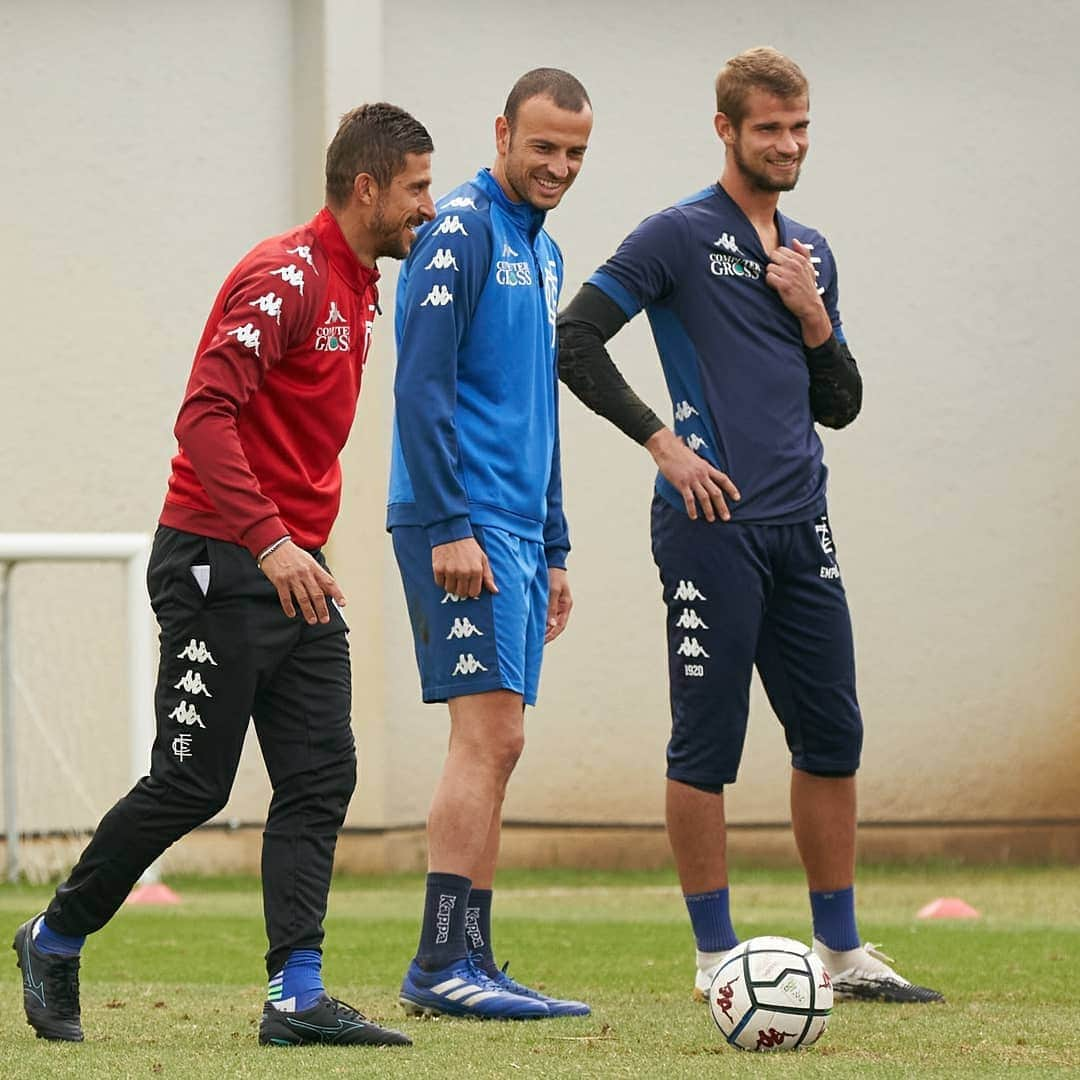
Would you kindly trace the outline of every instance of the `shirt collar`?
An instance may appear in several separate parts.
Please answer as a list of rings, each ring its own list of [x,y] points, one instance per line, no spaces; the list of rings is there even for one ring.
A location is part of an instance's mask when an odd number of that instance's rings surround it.
[[[525,201],[515,202],[509,199],[489,168],[483,168],[476,174],[475,184],[517,224],[533,239],[543,226],[547,213],[537,209]]]
[[[346,282],[362,293],[377,282],[380,276],[377,267],[370,268],[363,265],[347,242],[336,219],[328,208],[324,207],[312,220],[311,225],[322,247],[331,263]]]

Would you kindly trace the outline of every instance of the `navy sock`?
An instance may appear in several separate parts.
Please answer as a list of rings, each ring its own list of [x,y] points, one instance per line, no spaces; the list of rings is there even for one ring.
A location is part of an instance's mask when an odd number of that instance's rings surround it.
[[[43,953],[68,957],[78,956],[86,940],[86,936],[73,936],[57,933],[49,928],[44,917],[40,917],[31,930],[33,943],[36,949]]]
[[[729,910],[729,891],[726,887],[709,892],[684,896],[698,950],[702,952],[721,952],[732,948],[739,942],[732,925]]]
[[[470,879],[455,874],[428,873],[426,881],[425,906],[420,940],[416,956],[417,963],[425,971],[441,970],[468,955],[465,932],[466,908],[471,886]]]
[[[857,928],[854,907],[854,886],[845,889],[832,891],[810,892],[814,937],[834,951],[844,951],[856,948],[861,944]]]
[[[466,909],[465,933],[470,954],[489,975],[497,974],[498,968],[494,958],[491,942],[491,920],[492,890],[474,889],[470,892]]]
[[[295,950],[290,953],[282,970],[269,979],[268,999],[279,1011],[292,1012],[302,1012],[314,1006],[325,993],[321,972],[322,955],[319,950],[310,949],[306,950]]]

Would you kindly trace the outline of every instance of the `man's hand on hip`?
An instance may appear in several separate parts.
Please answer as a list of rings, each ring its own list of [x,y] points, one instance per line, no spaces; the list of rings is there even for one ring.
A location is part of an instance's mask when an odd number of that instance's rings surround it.
[[[485,586],[492,593],[498,592],[488,558],[473,536],[432,547],[432,567],[435,582],[453,596],[477,598]]]
[[[644,445],[652,455],[661,473],[681,494],[689,519],[696,520],[699,504],[706,519],[712,523],[717,517],[726,522],[731,516],[724,495],[737,502],[741,497],[737,488],[728,476],[688,447],[669,428],[662,428],[649,438]]]
[[[260,569],[276,588],[284,613],[290,618],[295,617],[294,597],[307,624],[328,623],[330,618],[326,597],[330,597],[343,607],[346,602],[345,597],[331,574],[322,567],[309,553],[288,540],[261,560]]]

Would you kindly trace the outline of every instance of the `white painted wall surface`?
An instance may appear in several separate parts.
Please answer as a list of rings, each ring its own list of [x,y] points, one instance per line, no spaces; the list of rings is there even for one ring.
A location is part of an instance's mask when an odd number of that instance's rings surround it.
[[[151,530],[164,492],[176,410],[202,324],[222,278],[249,245],[318,209],[318,160],[340,112],[366,98],[395,100],[426,122],[436,141],[436,188],[443,192],[493,158],[492,124],[514,79],[533,65],[562,65],[581,77],[593,96],[597,125],[583,174],[549,224],[567,255],[566,299],[643,216],[714,180],[723,162],[712,128],[712,78],[726,56],[764,42],[793,54],[812,80],[812,149],[799,186],[781,205],[827,234],[839,260],[842,314],[867,385],[864,414],[850,430],[825,435],[833,521],[855,621],[861,695],[867,726],[860,812],[870,820],[1080,816],[1080,677],[1077,673],[1080,377],[1072,317],[1078,281],[1067,228],[1078,163],[1070,111],[1080,92],[1074,53],[1080,9],[1048,0],[1017,6],[919,0],[903,8],[781,0],[766,8],[689,1],[660,15],[651,3],[553,0],[541,10],[477,0],[457,5],[248,2],[169,4],[0,3],[0,210],[5,341],[0,350],[0,530]],[[563,448],[576,609],[568,632],[552,649],[506,814],[526,820],[655,822],[662,816],[663,750],[668,726],[661,607],[648,545],[649,457],[565,394]],[[446,743],[444,709],[421,706],[403,600],[382,524],[392,375],[392,304],[386,302],[346,463],[346,505],[329,553],[350,599],[362,781],[349,822],[389,826],[422,820]],[[110,569],[16,571],[18,662],[40,717],[19,714],[22,744],[40,743],[25,797],[36,829],[91,825],[127,782],[120,660],[123,602]],[[786,818],[786,759],[779,729],[756,691],[742,780],[729,791],[733,821],[777,821]],[[670,410],[643,319],[614,341],[617,362],[665,418]],[[248,754],[227,816],[257,820],[267,799],[260,762]],[[393,297],[394,266],[385,266],[384,299]]]

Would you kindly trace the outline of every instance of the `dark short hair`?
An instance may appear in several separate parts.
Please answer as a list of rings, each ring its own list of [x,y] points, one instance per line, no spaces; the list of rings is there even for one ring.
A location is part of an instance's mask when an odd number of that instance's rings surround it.
[[[344,115],[326,153],[326,200],[328,205],[339,207],[347,203],[357,174],[367,173],[381,186],[387,186],[404,167],[407,154],[429,154],[434,150],[431,137],[423,125],[403,109],[385,102],[360,105]]]
[[[747,50],[728,60],[717,76],[715,83],[717,111],[725,114],[737,129],[745,115],[747,98],[752,90],[761,89],[782,99],[790,99],[809,95],[808,81],[796,63],[776,49],[765,46]]]
[[[512,128],[520,107],[526,100],[539,96],[549,97],[559,108],[578,113],[591,104],[588,93],[578,79],[564,70],[552,68],[538,68],[530,71],[519,78],[510,91],[502,113]]]

